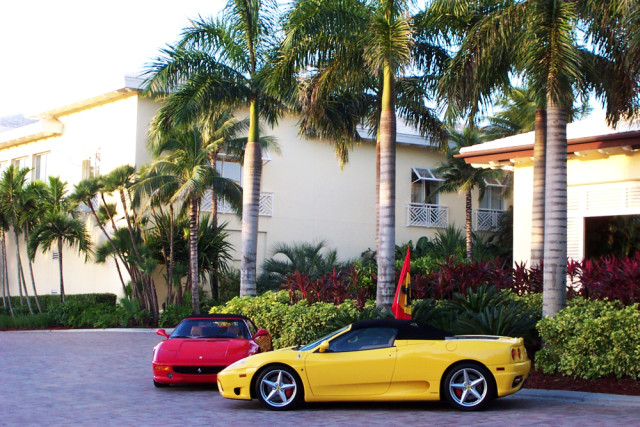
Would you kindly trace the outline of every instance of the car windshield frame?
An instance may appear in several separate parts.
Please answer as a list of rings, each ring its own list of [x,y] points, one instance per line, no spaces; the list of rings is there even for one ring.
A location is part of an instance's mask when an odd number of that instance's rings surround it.
[[[248,339],[249,332],[246,323],[244,319],[228,318],[206,318],[200,319],[197,318],[193,319],[184,319],[174,330],[170,335],[168,339],[183,338],[196,339],[200,338],[209,339]],[[233,333],[226,333],[225,329],[232,325],[238,329]],[[197,334],[189,333],[192,328],[197,328],[202,331]],[[212,326],[220,331],[217,332],[204,332]],[[221,328],[224,324],[226,328]]]
[[[349,329],[351,325],[348,325],[331,333],[326,335],[315,341],[309,344],[303,346],[297,347],[297,350],[302,351],[307,351],[312,350],[316,347],[320,345],[323,341],[328,340],[345,331]]]

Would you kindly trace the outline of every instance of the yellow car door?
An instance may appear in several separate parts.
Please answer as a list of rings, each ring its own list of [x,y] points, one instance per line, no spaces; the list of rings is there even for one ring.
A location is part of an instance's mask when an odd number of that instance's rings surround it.
[[[393,344],[397,330],[392,328],[370,328],[347,332],[330,341],[328,349],[324,352],[312,352],[305,358],[305,370],[312,394],[319,397],[342,396],[362,396],[383,394],[388,390],[395,367],[396,359],[396,349]]]

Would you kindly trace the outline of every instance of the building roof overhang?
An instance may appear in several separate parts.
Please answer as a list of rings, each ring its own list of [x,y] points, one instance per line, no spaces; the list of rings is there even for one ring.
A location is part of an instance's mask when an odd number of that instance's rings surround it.
[[[47,118],[28,125],[24,126],[0,133],[0,149],[22,144],[32,141],[62,134],[65,126],[55,118]]]
[[[124,85],[113,90],[83,99],[79,101],[67,104],[32,115],[29,117],[39,120],[34,123],[19,127],[6,131],[0,133],[0,149],[22,144],[29,142],[54,136],[61,135],[64,130],[64,125],[57,119],[61,116],[67,115],[103,104],[136,95],[142,88],[144,84],[144,79],[135,76],[127,75],[124,80]]]
[[[479,167],[504,168],[510,168],[519,160],[523,160],[527,158],[533,158],[533,142],[534,132],[528,133],[463,148],[456,157],[463,158],[466,163]],[[583,155],[588,152],[598,152],[602,154],[611,154],[618,151],[627,153],[640,151],[640,130],[630,130],[626,131],[617,131],[596,135],[567,138],[567,154]]]

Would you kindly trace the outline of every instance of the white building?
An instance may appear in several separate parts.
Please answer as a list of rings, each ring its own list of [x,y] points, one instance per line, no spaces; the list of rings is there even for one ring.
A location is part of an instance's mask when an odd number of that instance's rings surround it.
[[[330,142],[299,137],[296,117],[284,117],[276,128],[264,132],[277,138],[281,153],[265,152],[262,178],[258,249],[258,267],[270,254],[275,242],[315,242],[323,240],[343,259],[356,258],[366,249],[375,247],[375,141],[366,140],[352,149],[349,163],[341,170]],[[76,183],[89,176],[107,173],[119,166],[129,164],[139,167],[151,160],[146,148],[148,124],[159,107],[153,100],[140,97],[140,79],[126,78],[123,86],[112,91],[38,114],[36,122],[0,132],[0,171],[10,164],[31,168],[29,179],[46,180],[48,176],[58,176],[67,183],[70,193]],[[456,194],[431,195],[439,180],[432,172],[445,158],[412,129],[399,124],[397,137],[396,242],[401,244],[435,232],[452,224],[464,228],[464,198]],[[113,264],[97,265],[64,249],[65,293],[111,292],[122,295],[121,286]],[[55,293],[59,287],[56,252],[36,255],[34,268],[39,293]],[[490,190],[475,214],[481,229],[489,229],[505,206],[499,192]],[[227,230],[239,261],[240,245],[240,219],[223,207],[220,220],[229,222]],[[15,243],[10,232],[8,243],[9,280],[12,295],[18,295],[15,264]],[[218,166],[225,176],[241,181],[240,165],[222,161]],[[91,234],[96,244],[104,241],[100,229],[91,226]],[[23,262],[27,253],[23,250]]]

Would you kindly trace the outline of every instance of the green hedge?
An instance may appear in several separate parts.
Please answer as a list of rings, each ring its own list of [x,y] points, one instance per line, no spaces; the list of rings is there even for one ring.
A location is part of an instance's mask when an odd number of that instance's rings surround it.
[[[546,373],[559,373],[564,375],[588,379],[592,379],[608,377],[640,379],[640,308],[638,304],[624,307],[620,302],[587,300],[580,298],[571,299],[569,306],[559,312],[552,318],[544,318],[537,324],[544,346],[535,356],[535,365]]]
[[[280,348],[309,343],[322,336],[328,322],[338,316],[356,316],[357,310],[354,300],[348,300],[337,306],[332,303],[326,303],[320,302],[309,305],[306,300],[302,300],[292,306],[289,302],[289,294],[285,291],[274,293],[269,291],[258,297],[236,297],[222,306],[215,306],[211,308],[210,313],[232,313],[245,315],[254,321],[258,327],[268,330],[272,334],[274,348]]]
[[[115,294],[109,293],[97,293],[93,294],[71,294],[65,295],[67,301],[77,301],[81,304],[89,305],[100,304],[104,304],[114,306],[116,305],[117,297]],[[39,295],[38,298],[43,312],[48,312],[51,306],[60,305],[60,295]],[[23,298],[23,305],[21,305],[19,296],[12,296],[11,301],[15,314],[29,314],[28,306],[24,297]],[[34,296],[29,296],[30,303],[35,314],[38,311]],[[0,314],[9,314],[9,310],[0,305]]]

